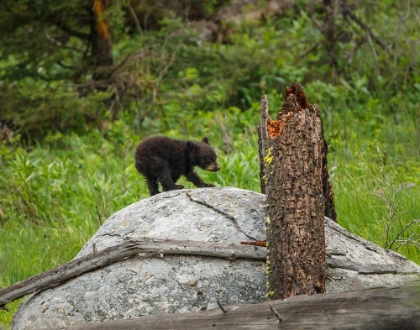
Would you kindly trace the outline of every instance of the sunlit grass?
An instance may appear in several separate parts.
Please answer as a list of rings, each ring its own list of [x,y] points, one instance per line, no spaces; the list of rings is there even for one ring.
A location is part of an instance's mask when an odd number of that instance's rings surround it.
[[[358,235],[381,246],[386,248],[386,242],[395,239],[408,223],[415,219],[420,219],[420,185],[418,180],[411,180],[419,168],[415,166],[401,175],[395,167],[398,166],[399,160],[389,160],[387,166],[375,164],[373,158],[359,157],[347,161],[332,154],[330,164],[335,167],[332,173],[333,189],[335,196],[335,202],[339,224]],[[420,249],[413,244],[408,244],[398,248],[397,252],[405,255],[415,262],[420,263]],[[412,236],[416,240],[417,244],[420,243],[420,224],[413,224],[399,236],[399,239],[406,239]],[[395,202],[392,206],[377,195],[382,194],[390,201],[394,193],[402,184],[402,187],[395,196]],[[388,231],[387,222],[391,222]],[[391,247],[396,250],[397,244]],[[392,208],[395,213],[392,217]]]
[[[134,146],[124,154],[115,152],[106,140],[102,140],[102,154],[82,143],[82,138],[72,137],[72,147],[68,150],[55,150],[38,146],[32,153],[17,152],[10,161],[11,166],[6,168],[7,176],[2,176],[0,195],[3,215],[0,236],[0,286],[4,287],[71,260],[105,220],[114,212],[148,195],[147,189],[143,179],[135,170],[133,162]],[[372,165],[372,159],[365,155],[345,160],[339,153],[330,152],[330,166],[339,223],[350,231],[380,245],[384,244],[385,229],[389,211],[386,204],[373,193],[387,188],[387,184],[399,184],[404,177],[411,178],[417,171],[416,162],[397,175],[394,167],[399,165],[389,160],[386,171],[379,165]],[[232,186],[259,192],[259,165],[256,134],[249,139],[238,138],[232,151],[225,155],[216,138],[214,144],[219,153],[220,171],[214,173],[198,170],[204,180],[220,186]],[[402,190],[399,195],[398,219],[390,232],[390,236],[394,235],[407,223],[415,218],[420,218],[420,199],[413,196],[420,196],[420,187]],[[412,246],[398,250],[416,262],[420,262],[419,250]],[[1,312],[0,319],[6,326],[19,303],[12,303],[9,312]],[[182,180],[188,189],[193,185]]]
[[[60,137],[61,148],[51,148],[49,143],[36,146],[30,153],[18,148],[7,160],[8,165],[3,168],[4,174],[0,180],[1,223],[0,240],[0,286],[4,287],[71,260],[105,220],[114,212],[149,195],[144,180],[134,168],[134,152],[137,142],[136,137],[126,135],[126,142],[118,145],[93,132],[90,136]],[[382,192],[389,195],[391,187],[406,182],[419,184],[419,163],[414,152],[401,147],[409,137],[397,136],[388,144],[383,138],[375,143],[349,136],[347,142],[334,137],[330,143],[329,164],[339,223],[350,231],[382,246],[386,243],[386,224],[389,218],[389,207],[375,193]],[[258,148],[255,126],[247,126],[228,139],[215,129],[209,139],[219,155],[220,171],[213,173],[197,169],[202,179],[218,186],[232,186],[260,192]],[[403,189],[398,195],[397,215],[388,234],[391,239],[411,220],[420,218],[420,189],[418,185],[408,189]],[[420,250],[411,245],[397,250],[414,261],[420,262]],[[18,304],[13,302],[9,312],[1,312],[0,321],[7,325]],[[419,233],[418,227],[412,226],[404,237]],[[192,184],[183,179],[179,182],[189,188],[193,188]],[[393,126],[381,125],[380,130],[393,130]],[[402,163],[401,157],[408,154],[410,158]],[[198,140],[206,133],[200,130]],[[331,133],[326,126],[325,130],[327,136]],[[334,127],[340,129],[340,120]],[[382,150],[389,150],[394,153],[386,153]],[[228,149],[226,141],[231,144]]]

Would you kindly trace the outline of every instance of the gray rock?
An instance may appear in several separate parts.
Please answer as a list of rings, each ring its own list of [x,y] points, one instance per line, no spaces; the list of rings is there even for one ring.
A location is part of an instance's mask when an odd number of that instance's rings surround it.
[[[216,301],[220,300],[222,304],[254,303],[265,300],[266,288],[265,261],[239,260],[231,261],[211,257],[139,255],[83,275],[58,287],[33,295],[22,304],[15,315],[11,329],[38,329],[112,320],[140,317],[155,313],[176,313],[217,308]],[[202,189],[172,191],[144,199],[125,208],[111,216],[81,250],[78,257],[90,254],[94,248],[99,251],[107,247],[122,243],[124,239],[154,238],[226,243],[238,243],[242,241],[265,240],[265,196],[254,192],[233,188],[206,188]],[[327,292],[333,292],[379,286],[397,285],[419,276],[420,267],[394,252],[389,252],[346,231],[331,220],[326,219],[327,269]]]

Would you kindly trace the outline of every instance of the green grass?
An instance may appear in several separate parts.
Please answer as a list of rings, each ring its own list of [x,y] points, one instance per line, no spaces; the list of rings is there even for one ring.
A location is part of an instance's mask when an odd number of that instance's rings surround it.
[[[83,245],[112,213],[148,195],[145,183],[137,173],[133,165],[134,148],[137,142],[130,135],[125,135],[126,143],[117,146],[94,133],[83,137],[76,136],[60,137],[61,148],[53,148],[47,143],[37,146],[29,153],[20,148],[6,157],[3,176],[0,182],[0,199],[2,208],[0,240],[0,286],[4,287],[68,261],[74,257]],[[388,158],[386,165],[378,161],[378,153],[363,152],[362,142],[349,144],[347,149],[336,148],[329,155],[329,162],[339,223],[352,232],[383,246],[385,241],[384,236],[389,210],[386,204],[373,193],[382,191],[389,197],[392,192],[390,186],[409,181],[418,184],[419,163],[413,160],[402,165],[400,157]],[[232,186],[259,191],[259,169],[255,126],[249,126],[232,138],[231,153],[225,154],[222,149],[228,147],[219,139],[212,136],[211,140],[219,154],[220,172],[212,173],[199,170],[203,179],[219,186]],[[410,189],[403,189],[398,195],[397,217],[391,227],[390,236],[394,235],[409,221],[420,218],[420,199],[420,189],[418,185]],[[398,251],[420,264],[420,251],[412,246]],[[1,324],[6,327],[19,303],[9,305],[10,312],[0,311]],[[193,187],[191,183],[183,181],[187,188]],[[413,235],[414,226],[409,233]],[[334,143],[330,143],[333,150]]]
[[[379,178],[371,174],[368,167],[358,173],[350,172],[347,167],[361,165],[356,163],[351,164],[347,163],[344,166],[339,164],[335,171],[333,179],[333,190],[335,194],[335,202],[337,210],[339,224],[356,234],[383,247],[391,247],[386,245],[388,235],[388,242],[397,237],[399,233],[411,220],[420,219],[419,199],[415,197],[420,195],[420,185],[409,188],[402,189],[396,196],[396,202],[394,205],[395,215],[391,217],[390,212],[393,205],[389,205],[377,195],[383,193],[390,202],[393,195],[393,191],[398,189],[400,183],[395,178],[392,174]],[[393,249],[420,264],[420,249],[412,244],[396,249],[397,245],[392,246]],[[413,224],[397,238],[402,239],[407,239],[413,234],[419,244],[419,224]],[[386,230],[388,221],[391,221],[390,230]]]

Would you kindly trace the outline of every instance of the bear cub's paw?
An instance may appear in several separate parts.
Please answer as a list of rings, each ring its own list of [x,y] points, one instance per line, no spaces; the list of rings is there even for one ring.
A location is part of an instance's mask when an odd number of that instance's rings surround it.
[[[199,186],[203,188],[208,187],[215,187],[215,185],[213,184],[207,183],[205,183],[201,186]]]

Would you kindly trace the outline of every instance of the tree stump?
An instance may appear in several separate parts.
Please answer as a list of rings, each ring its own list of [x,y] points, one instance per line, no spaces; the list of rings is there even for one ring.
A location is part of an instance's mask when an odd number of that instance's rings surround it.
[[[262,191],[266,193],[268,206],[267,217],[267,247],[268,292],[271,299],[281,299],[302,294],[325,293],[325,246],[324,215],[336,220],[333,198],[327,167],[327,145],[323,136],[322,122],[318,106],[308,104],[302,85],[296,83],[286,89],[286,97],[276,121],[268,118],[268,101],[264,96],[261,103],[261,123],[259,129],[259,137]]]

